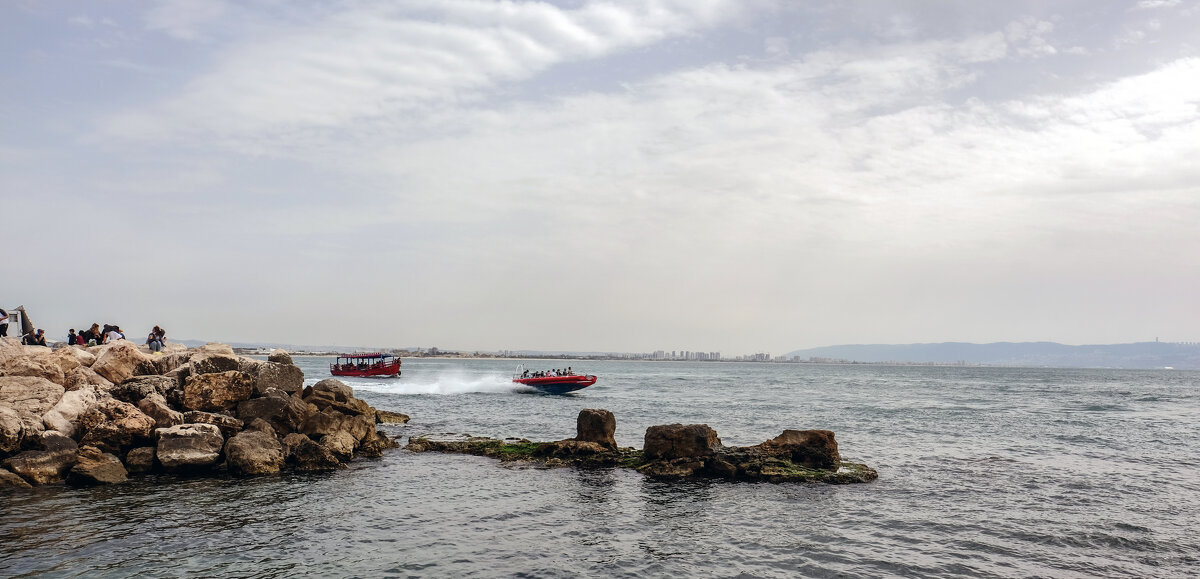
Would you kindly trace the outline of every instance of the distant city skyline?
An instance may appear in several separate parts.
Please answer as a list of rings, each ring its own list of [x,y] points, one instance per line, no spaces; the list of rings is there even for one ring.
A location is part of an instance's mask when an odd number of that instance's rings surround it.
[[[381,3],[180,0],[108,3],[14,0],[0,6],[0,201],[6,270],[0,306],[28,306],[33,322],[56,338],[93,323],[118,323],[135,342],[159,324],[169,336],[231,342],[433,344],[472,350],[533,349],[651,352],[661,348],[724,353],[777,352],[836,344],[1038,341],[1085,344],[1197,339],[1200,277],[1200,218],[1200,4],[1193,0],[953,2],[941,0],[783,2],[778,0],[460,1]]]

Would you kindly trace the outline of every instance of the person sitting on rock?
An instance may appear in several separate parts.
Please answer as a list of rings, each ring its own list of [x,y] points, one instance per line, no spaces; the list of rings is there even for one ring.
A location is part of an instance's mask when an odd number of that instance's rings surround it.
[[[6,337],[7,335],[9,322],[8,321],[8,314],[4,309],[0,308],[0,337]]]
[[[155,326],[153,330],[148,334],[146,344],[152,352],[160,352],[163,348],[163,344],[158,335],[159,327]]]
[[[105,343],[113,342],[117,340],[125,339],[125,335],[121,332],[119,327],[115,325],[110,325],[108,329],[105,334]]]
[[[43,329],[39,329],[35,331],[31,331],[22,338],[22,343],[25,345],[36,345],[47,346]]]
[[[68,330],[69,332],[67,338],[67,344],[71,345],[75,345],[78,339],[78,335],[76,333],[74,328]]]

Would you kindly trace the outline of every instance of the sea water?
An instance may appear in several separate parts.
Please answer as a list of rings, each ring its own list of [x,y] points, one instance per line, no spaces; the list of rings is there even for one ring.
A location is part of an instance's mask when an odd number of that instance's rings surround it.
[[[580,408],[605,408],[616,414],[618,445],[641,447],[646,427],[657,424],[704,423],[714,428],[725,445],[754,445],[791,428],[835,430],[842,457],[877,468],[879,480],[854,485],[738,483],[696,480],[661,482],[624,469],[547,469],[479,457],[395,451],[335,473],[242,479],[149,477],[114,486],[81,489],[59,486],[0,492],[0,576],[122,577],[135,575],[229,577],[359,576],[466,577],[688,577],[1025,577],[1178,577],[1200,575],[1200,447],[1195,441],[1200,418],[1200,372],[682,362],[524,361],[528,369],[572,368],[601,377],[596,385],[564,397],[539,394],[510,383],[516,361],[407,358],[399,379],[349,379],[357,394],[375,407],[410,414],[410,425],[385,427],[394,437],[447,432],[548,441],[572,437]],[[328,358],[298,358],[309,385],[328,376]]]

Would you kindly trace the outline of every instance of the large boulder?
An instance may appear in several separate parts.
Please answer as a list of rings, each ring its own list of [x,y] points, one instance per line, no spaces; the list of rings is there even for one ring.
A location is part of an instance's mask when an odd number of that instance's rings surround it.
[[[242,430],[244,426],[244,422],[232,416],[226,414],[195,411],[183,412],[184,423],[195,424],[206,424],[218,427],[223,436],[227,438],[234,435]]]
[[[111,388],[108,392],[115,398],[137,405],[142,399],[151,394],[166,396],[179,387],[179,381],[171,377],[157,375],[135,376]]]
[[[7,406],[0,405],[0,455],[11,453],[19,449],[23,438],[24,429],[21,414],[16,410]]]
[[[614,414],[608,410],[598,409],[582,409],[579,414],[577,420],[577,435],[574,440],[581,442],[593,442],[609,449],[616,449],[615,434],[616,423]]]
[[[290,394],[300,391],[303,387],[304,377],[303,371],[294,365],[271,362],[259,362],[254,368],[253,376],[255,384],[254,389],[257,394],[262,395],[270,389],[275,388]]]
[[[745,450],[765,455],[786,458],[795,464],[812,468],[828,469],[837,468],[840,461],[837,443],[833,432],[828,430],[785,430],[780,436]]]
[[[337,431],[322,437],[319,444],[326,449],[336,458],[342,462],[349,462],[353,458],[355,449],[358,442],[352,435],[344,431]]]
[[[376,409],[376,422],[382,424],[405,424],[409,422],[410,418],[408,415],[396,412]]]
[[[7,488],[14,488],[29,489],[33,487],[18,475],[6,469],[0,468],[0,489]]]
[[[321,472],[334,470],[345,467],[329,450],[319,445],[309,437],[300,433],[291,433],[284,437],[283,443],[286,449],[287,461],[293,463],[297,471],[306,472]]]
[[[100,391],[107,391],[113,388],[112,382],[97,373],[89,367],[81,365],[65,373],[62,384],[68,392],[91,386]],[[70,348],[73,350],[83,351],[76,348]]]
[[[722,446],[716,432],[705,424],[673,424],[648,427],[645,435],[643,452],[645,460],[669,460],[673,459],[710,456]]]
[[[5,375],[0,377],[0,406],[7,406],[15,410],[27,412],[40,417],[56,405],[65,393],[65,388],[42,377]]]
[[[183,406],[189,410],[209,411],[232,410],[240,402],[249,399],[253,392],[253,380],[248,374],[235,370],[212,373],[196,374],[188,376],[183,387]]]
[[[94,446],[82,446],[77,453],[77,461],[67,476],[67,482],[74,485],[85,486],[120,483],[126,481],[128,472],[118,457],[104,452]]]
[[[290,365],[295,365],[291,356],[290,353],[282,349],[273,349],[268,356],[268,361],[274,363]]]
[[[140,375],[149,375],[157,373],[157,367],[150,356],[142,352],[131,342],[127,340],[119,340],[96,348],[96,361],[90,366],[93,370],[114,384],[119,384],[132,377]]]
[[[8,348],[6,357],[0,359],[0,376],[6,376],[15,377],[20,376],[41,378],[60,385],[64,380],[64,375],[62,369],[50,357],[52,353],[49,348],[38,346],[22,346],[20,350]]]
[[[2,466],[19,475],[30,484],[37,485],[60,483],[76,462],[77,446],[73,440],[55,432],[48,432],[43,434],[37,442],[37,449],[22,452],[3,461]]]
[[[131,449],[127,454],[125,460],[125,466],[128,472],[134,474],[141,474],[150,472],[153,468],[155,459],[156,447],[149,446]]]
[[[82,415],[78,423],[78,429],[83,432],[80,444],[94,446],[108,452],[119,454],[133,446],[139,446],[149,441],[155,421],[132,404],[111,398],[101,398]]]
[[[228,439],[224,449],[230,473],[242,475],[258,475],[278,473],[285,462],[283,447],[268,424],[259,420],[253,429],[248,429]]]
[[[367,403],[354,397],[352,388],[339,380],[335,379],[325,379],[304,390],[304,401],[314,405],[321,410],[332,409],[346,415],[370,415],[372,421],[375,421],[374,410]]]
[[[164,469],[171,471],[192,471],[210,469],[218,463],[225,440],[217,426],[209,424],[184,424],[157,430],[158,440],[155,456]]]
[[[385,450],[399,447],[399,443],[388,437],[383,431],[376,431],[372,434],[368,434],[359,445],[356,451],[356,455],[370,457],[378,457],[382,456]]]
[[[237,416],[247,423],[257,419],[261,419],[269,423],[277,433],[283,435],[298,431],[306,418],[315,411],[310,406],[299,399],[279,390],[268,390],[264,396],[240,402],[237,409]]]
[[[373,416],[358,415],[350,416],[343,414],[331,408],[322,411],[322,412],[310,414],[301,425],[299,432],[317,438],[337,432],[347,432],[357,441],[361,441],[369,434],[375,432]]]
[[[43,422],[46,427],[59,432],[68,437],[75,436],[76,426],[84,413],[97,403],[98,396],[94,386],[88,386],[77,390],[66,392],[56,405],[43,415]]]
[[[156,392],[151,392],[141,399],[137,405],[140,410],[154,420],[154,428],[166,428],[185,423],[184,414],[173,409],[169,406],[165,398],[160,394]]]

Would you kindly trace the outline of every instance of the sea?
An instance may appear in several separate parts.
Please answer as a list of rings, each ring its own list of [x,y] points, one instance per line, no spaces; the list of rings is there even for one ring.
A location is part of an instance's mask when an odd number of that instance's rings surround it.
[[[1180,577],[1200,576],[1200,371],[555,360],[524,360],[531,370],[565,367],[600,376],[596,385],[569,395],[542,395],[511,383],[515,360],[405,358],[401,378],[346,380],[372,406],[411,415],[409,425],[385,427],[395,437],[450,433],[547,441],[573,437],[580,409],[603,408],[616,414],[618,445],[641,447],[647,426],[707,423],[726,445],[754,445],[790,429],[833,429],[844,459],[869,464],[880,473],[876,481],[853,485],[743,483],[703,480],[657,481],[625,469],[544,468],[471,456],[391,451],[379,459],[360,459],[338,472],[239,479],[154,476],[98,488],[49,487],[0,493],[0,577]],[[309,384],[328,377],[329,358],[297,357]]]

